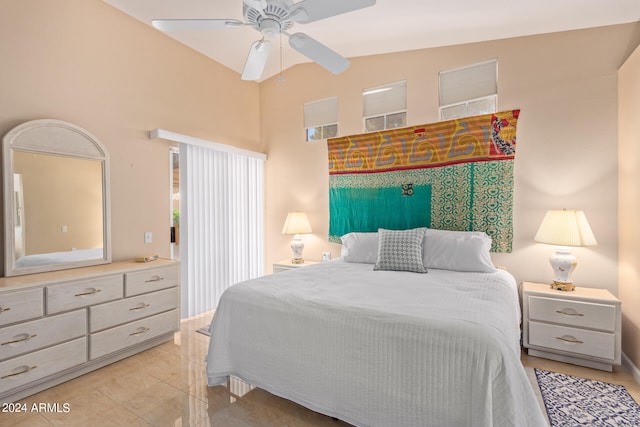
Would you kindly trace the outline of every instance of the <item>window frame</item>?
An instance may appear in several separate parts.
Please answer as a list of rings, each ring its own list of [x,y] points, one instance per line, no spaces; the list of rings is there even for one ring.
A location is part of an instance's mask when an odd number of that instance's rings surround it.
[[[404,127],[407,126],[407,79],[401,80],[374,87],[363,89],[362,93],[363,101],[362,128],[364,133],[377,132],[391,129],[395,129],[398,127],[390,128],[388,126],[388,117],[399,114],[404,114]],[[380,114],[365,115],[366,107],[366,96],[377,93],[384,92],[388,90],[392,90],[397,86],[404,86],[404,109],[398,109],[390,110]],[[382,117],[384,125],[383,129],[367,130],[367,120],[373,119]]]
[[[479,101],[488,100],[493,100],[493,111],[486,112],[487,114],[498,111],[498,59],[494,58],[488,60],[450,69],[442,70],[438,73],[438,97],[439,105],[438,112],[440,121],[450,120],[463,117],[467,117],[469,114],[469,105]],[[476,68],[480,68],[490,64],[495,64],[494,70],[494,92],[487,95],[466,98],[447,104],[441,104],[443,95],[442,75],[448,73],[453,73]],[[444,111],[456,106],[464,106],[465,115],[446,118],[444,116]],[[473,90],[471,84],[468,89],[469,91]]]
[[[338,136],[339,129],[338,122],[339,105],[337,96],[334,96],[303,103],[303,121],[305,137],[305,142],[312,142],[325,140],[329,138],[333,138]],[[320,104],[324,102],[327,103],[331,103],[335,102],[335,111],[333,111],[333,105],[330,113],[324,113],[327,115],[333,115],[335,112],[335,121],[329,121],[325,122],[321,120],[316,121],[311,117],[308,116],[313,114],[307,111],[307,107],[316,104]],[[310,131],[316,132],[318,128],[320,132],[319,138],[310,138]],[[326,135],[329,130],[329,128],[335,126],[335,135],[328,136]],[[312,122],[313,125],[308,126],[308,121]]]

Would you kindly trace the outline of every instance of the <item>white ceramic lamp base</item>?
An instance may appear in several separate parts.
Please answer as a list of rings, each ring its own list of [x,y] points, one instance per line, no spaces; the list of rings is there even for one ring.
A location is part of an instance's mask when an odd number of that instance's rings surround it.
[[[293,252],[292,264],[303,264],[304,260],[302,257],[302,252],[304,248],[304,243],[303,243],[299,234],[295,234],[292,240],[291,244],[291,248]]]
[[[573,291],[575,288],[571,276],[577,265],[576,257],[573,255],[568,247],[557,247],[555,250],[555,254],[549,258],[554,274],[554,282],[550,285],[554,289],[564,291]]]

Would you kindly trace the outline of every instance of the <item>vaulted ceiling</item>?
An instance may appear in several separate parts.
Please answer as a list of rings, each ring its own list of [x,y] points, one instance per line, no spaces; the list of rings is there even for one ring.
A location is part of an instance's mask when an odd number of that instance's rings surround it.
[[[640,0],[538,0],[534,1],[472,0],[427,1],[423,0],[378,0],[374,6],[306,24],[296,23],[290,32],[304,32],[347,58],[370,55],[561,31],[640,21]],[[152,19],[189,18],[229,18],[243,21],[242,0],[102,0],[150,26]],[[171,37],[241,74],[251,43],[263,37],[250,26],[220,30],[189,30],[166,33]],[[311,61],[292,49],[285,38],[280,51],[280,41],[276,37],[262,78],[268,78],[296,64]],[[299,1],[283,0],[295,3]]]

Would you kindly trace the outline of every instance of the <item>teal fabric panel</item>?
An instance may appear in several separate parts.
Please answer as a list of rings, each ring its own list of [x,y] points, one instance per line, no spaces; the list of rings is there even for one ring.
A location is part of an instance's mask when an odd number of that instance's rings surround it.
[[[431,203],[432,189],[431,185],[414,185],[408,184],[400,187],[366,188],[330,188],[330,235],[337,237],[334,241],[339,241],[339,236],[354,231],[366,232],[375,231],[379,228],[394,229],[403,229],[419,227],[428,227],[431,223]],[[354,212],[367,213],[362,215],[353,215]]]

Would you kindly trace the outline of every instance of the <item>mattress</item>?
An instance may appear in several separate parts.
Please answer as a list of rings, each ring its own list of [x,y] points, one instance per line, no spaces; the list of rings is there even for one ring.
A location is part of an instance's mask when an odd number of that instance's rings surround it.
[[[211,338],[207,361],[208,386],[223,384],[231,376],[236,376],[251,384],[314,410],[359,426],[542,426],[546,423],[520,360],[520,313],[516,282],[510,274],[501,270],[494,273],[466,273],[431,269],[425,274],[373,270],[372,264],[329,262],[262,277],[231,286],[223,293],[210,328]]]

